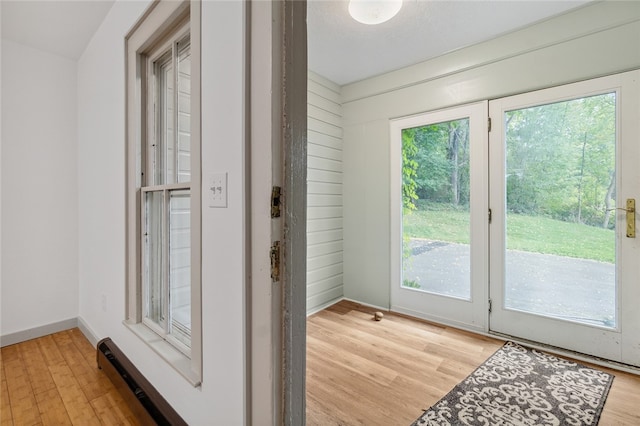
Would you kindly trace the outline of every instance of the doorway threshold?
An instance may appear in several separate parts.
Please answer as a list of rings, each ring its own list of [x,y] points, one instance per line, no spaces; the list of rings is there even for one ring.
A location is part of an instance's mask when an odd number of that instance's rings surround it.
[[[484,335],[506,341],[511,341],[535,349],[543,351],[562,357],[608,368],[629,373],[640,376],[640,367],[606,359],[562,348],[512,336],[495,332],[490,332],[486,333],[479,333]]]

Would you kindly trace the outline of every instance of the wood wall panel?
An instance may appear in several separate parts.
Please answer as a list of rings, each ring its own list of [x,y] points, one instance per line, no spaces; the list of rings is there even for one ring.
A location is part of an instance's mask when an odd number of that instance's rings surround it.
[[[324,243],[315,244],[309,248],[307,253],[309,257],[314,257],[332,253],[335,252],[341,252],[343,249],[343,243],[340,239],[339,241],[335,241]]]
[[[308,130],[308,142],[314,144],[341,150],[342,148],[342,139],[316,131],[310,127]]]
[[[343,199],[342,148],[342,111],[340,87],[318,75],[308,72],[308,134],[307,219],[307,312],[313,312],[334,301],[343,297],[343,280],[342,276],[343,262],[343,224],[342,213]]]

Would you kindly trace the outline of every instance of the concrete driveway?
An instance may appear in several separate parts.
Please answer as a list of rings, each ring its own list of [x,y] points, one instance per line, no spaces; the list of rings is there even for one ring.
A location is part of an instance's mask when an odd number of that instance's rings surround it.
[[[506,285],[505,292],[506,306],[510,308],[564,318],[591,324],[613,326],[615,321],[615,264],[544,254],[507,250],[506,265]],[[404,263],[404,279],[413,281],[426,291],[463,298],[469,298],[470,271],[469,266],[469,245],[417,239],[411,239],[412,256]]]

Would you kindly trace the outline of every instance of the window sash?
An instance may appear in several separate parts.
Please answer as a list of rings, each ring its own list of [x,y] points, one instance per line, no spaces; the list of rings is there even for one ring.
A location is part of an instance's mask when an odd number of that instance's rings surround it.
[[[187,226],[179,220],[172,222],[172,217],[178,218],[185,213],[191,214],[190,202],[191,198],[190,185],[180,184],[174,184],[141,188],[141,198],[142,260],[142,279],[143,305],[142,322],[189,357],[191,350],[191,266],[190,256],[191,246],[191,222],[189,217]],[[188,252],[179,264],[179,250],[184,250],[184,244],[179,243],[180,231],[186,231],[189,236]],[[178,286],[176,278],[180,269],[187,269],[188,285]],[[172,200],[187,197],[190,205],[185,208],[184,204],[172,211]],[[180,292],[185,292],[186,286],[188,293],[187,304],[174,305]],[[184,321],[185,315],[181,315],[182,319],[177,319],[180,315],[179,309],[188,306],[188,320]],[[160,299],[154,304],[154,297]],[[183,264],[188,259],[188,266]]]
[[[142,141],[146,151],[146,163],[143,185],[158,185],[191,182],[191,141],[192,137],[190,116],[191,104],[191,75],[186,79],[186,71],[191,72],[191,37],[189,24],[185,23],[174,35],[157,46],[145,59],[147,98],[148,105],[146,117],[148,141]],[[179,155],[181,147],[183,154],[187,152],[185,144],[189,144],[187,161]],[[170,90],[164,91],[162,85],[165,81]],[[165,114],[165,105],[170,110],[170,114]],[[185,138],[185,130],[189,130],[189,138]],[[184,116],[188,111],[189,119],[185,121]]]

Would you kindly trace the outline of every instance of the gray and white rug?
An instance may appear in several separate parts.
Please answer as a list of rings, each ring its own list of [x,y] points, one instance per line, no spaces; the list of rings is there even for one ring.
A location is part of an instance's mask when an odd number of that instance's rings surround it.
[[[521,346],[512,342],[508,342],[462,382],[415,421],[411,426],[436,425],[506,425],[510,426],[529,425],[597,425],[607,396],[613,381],[613,375],[547,354]]]

